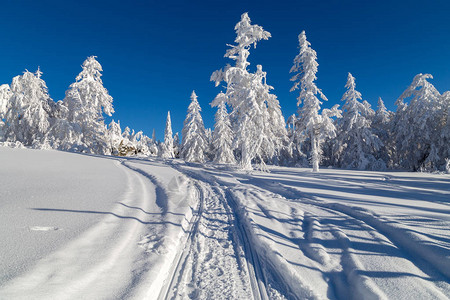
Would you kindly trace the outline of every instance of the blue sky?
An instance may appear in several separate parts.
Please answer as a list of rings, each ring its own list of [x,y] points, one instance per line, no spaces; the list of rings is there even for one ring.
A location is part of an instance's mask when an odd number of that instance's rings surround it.
[[[248,12],[253,24],[260,25],[272,34],[272,38],[259,43],[256,49],[251,49],[249,70],[253,71],[259,63],[268,74],[268,83],[274,87],[274,92],[279,98],[285,118],[295,113],[297,92],[290,93],[289,69],[298,50],[297,36],[303,29],[318,55],[319,68],[317,84],[329,99],[322,107],[330,107],[341,100],[348,71],[356,77],[357,88],[366,100],[375,107],[379,95],[384,99],[388,108],[393,110],[395,100],[410,83],[416,73],[431,73],[434,77],[433,83],[440,92],[450,90],[450,1],[324,1],[131,1],[35,1],[9,0],[3,2],[0,12],[0,83],[10,83],[12,78],[27,69],[33,72],[40,65],[51,96],[55,100],[63,99],[65,91],[81,70],[81,64],[87,56],[96,55],[104,70],[103,82],[113,97],[116,112],[112,118],[120,120],[122,126],[144,131],[149,136],[155,127],[157,138],[163,138],[166,114],[170,109],[174,132],[181,132],[191,91],[195,90],[202,108],[206,127],[212,127],[215,110],[208,105],[219,91],[209,79],[212,72],[231,62],[223,57],[227,47],[235,38],[234,27],[243,12]]]

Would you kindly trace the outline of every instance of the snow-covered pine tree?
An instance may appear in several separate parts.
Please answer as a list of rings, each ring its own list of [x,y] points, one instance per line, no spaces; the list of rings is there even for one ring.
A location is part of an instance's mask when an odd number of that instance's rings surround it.
[[[388,111],[381,97],[379,97],[378,102],[377,109],[374,116],[372,123],[372,128],[376,129],[381,134],[376,134],[380,137],[386,135],[387,133],[389,124],[392,118],[393,114],[392,112]]]
[[[179,134],[177,131],[174,135],[173,141],[173,145],[174,157],[176,158],[180,158],[181,146]]]
[[[156,139],[156,136],[155,129],[153,129],[152,134],[152,138],[148,142],[149,156],[159,156],[159,148],[158,143]]]
[[[230,119],[234,135],[234,139],[233,148],[237,150],[239,158],[240,167],[249,170],[253,168],[251,164],[254,159],[259,159],[262,164],[264,153],[271,153],[273,149],[272,133],[267,122],[269,118],[267,103],[268,98],[263,98],[262,95],[266,95],[267,86],[264,86],[265,82],[265,74],[259,65],[257,73],[252,74],[247,71],[249,51],[251,46],[256,46],[257,42],[261,40],[267,40],[271,35],[260,26],[251,24],[247,13],[244,13],[235,27],[237,35],[235,41],[236,45],[230,45],[231,48],[227,50],[225,56],[236,61],[235,67],[228,66],[223,70],[216,71],[212,74],[211,79],[218,86],[221,81],[225,81],[227,85],[226,93],[224,95],[225,101],[231,108]],[[221,101],[212,101],[212,106],[218,106]]]
[[[383,145],[381,141],[371,130],[371,123],[369,117],[374,114],[367,102],[363,103],[359,102],[362,98],[361,93],[356,90],[355,78],[348,72],[347,82],[345,86],[347,89],[342,98],[345,102],[343,109],[342,119],[339,120],[338,136],[335,140],[334,149],[335,159],[339,167],[362,169],[384,169],[386,163],[375,157]]]
[[[55,104],[48,94],[48,89],[45,83],[41,78],[42,73],[39,69],[35,74],[25,70],[24,74],[14,77],[11,86],[11,96],[6,106],[5,121],[6,125],[5,132],[5,137],[7,141],[15,142],[17,141],[27,146],[41,147],[46,139],[46,133],[51,126],[50,121],[52,110]]]
[[[450,90],[442,94],[440,102],[442,107],[440,115],[440,122],[441,132],[438,145],[440,146],[438,152],[440,155],[442,165],[438,167],[450,174]]]
[[[213,145],[212,143],[213,139],[213,133],[211,128],[205,128],[205,133],[207,142],[207,146],[205,150],[205,156],[207,159],[207,160],[211,161],[213,160],[215,155]]]
[[[143,133],[143,131],[139,131],[132,135],[131,142],[132,143],[135,150],[135,154],[137,155],[144,156],[149,156],[150,154],[149,144],[150,142],[150,138]]]
[[[120,125],[120,121],[116,122],[113,119],[109,125],[108,124],[107,134],[108,146],[111,150],[109,152],[113,155],[118,156],[120,153],[120,146],[123,139],[122,134],[121,126]]]
[[[392,166],[392,160],[391,162],[393,144],[392,146],[390,135],[391,137],[391,128],[390,128],[393,117],[393,113],[387,109],[381,97],[378,100],[378,105],[374,115],[372,119],[371,128],[373,133],[378,136],[381,141],[383,145],[378,152],[378,158],[380,158],[385,162]]]
[[[190,97],[191,101],[188,107],[187,114],[182,131],[182,142],[180,156],[183,159],[188,162],[196,162],[203,163],[205,160],[205,153],[208,149],[208,142],[204,125],[201,115],[201,108],[198,102],[197,97],[194,90]]]
[[[170,110],[167,115],[166,125],[165,130],[164,143],[160,143],[160,149],[159,153],[160,157],[165,158],[173,158],[175,157],[173,149],[174,149],[173,144],[173,136],[171,123]]]
[[[233,134],[230,121],[225,102],[225,96],[223,93],[219,93],[216,97],[215,101],[219,102],[217,111],[215,115],[215,125],[212,138],[213,150],[215,154],[213,160],[214,162],[222,164],[232,164],[236,163],[232,147]]]
[[[102,68],[95,56],[90,56],[84,61],[81,72],[76,78],[76,82],[72,83],[66,93],[64,102],[68,109],[68,121],[77,125],[80,131],[82,144],[79,151],[101,154],[109,154],[109,148],[106,133],[107,129],[104,123],[104,119],[103,114],[111,116],[114,111],[112,103],[113,99],[103,85],[101,77]]]
[[[285,163],[288,164],[292,164],[297,166],[301,166],[305,165],[304,161],[306,158],[300,147],[302,143],[299,141],[299,137],[296,132],[296,128],[297,118],[295,114],[293,114],[288,118],[287,122],[288,140],[289,138],[288,149],[289,157],[292,159]]]
[[[308,146],[302,148],[308,150],[311,163],[313,167],[313,172],[318,172],[322,153],[322,144],[326,138],[334,138],[336,134],[336,130],[333,124],[331,117],[336,116],[340,116],[339,110],[335,107],[331,110],[324,111],[321,116],[319,112],[322,103],[319,98],[327,102],[327,98],[316,85],[314,81],[317,79],[316,74],[318,69],[317,56],[316,51],[311,48],[311,44],[307,41],[305,31],[303,31],[298,35],[300,53],[295,57],[293,65],[290,72],[295,74],[291,79],[294,83],[291,92],[297,89],[301,90],[298,99],[297,106],[299,106],[298,112],[298,116],[295,128],[298,141],[304,141]]]
[[[127,126],[124,130],[121,135],[122,137],[119,147],[119,155],[122,156],[133,156],[137,154],[136,146],[135,131],[131,129]]]
[[[260,128],[262,133],[262,141],[257,153],[260,159],[262,164],[266,161],[279,164],[280,161],[284,163],[290,159],[289,150],[288,148],[289,144],[287,133],[285,120],[282,114],[280,105],[276,95],[269,93],[274,88],[266,83],[267,72],[262,71],[262,65],[257,65],[257,70],[255,74],[255,81],[253,84],[257,99],[257,102],[260,109],[260,113],[263,118],[263,126]]]
[[[9,102],[12,95],[12,93],[8,84],[4,84],[0,85],[0,142],[4,141],[5,137],[5,129],[6,124],[4,122],[7,110],[7,106]]]
[[[441,95],[433,85],[426,80],[434,78],[429,74],[418,74],[414,78],[412,83],[402,94],[395,103],[398,107],[395,118],[394,131],[398,164],[402,167],[416,171],[419,170],[434,170],[440,167],[444,158],[439,155],[439,140],[441,132],[440,124],[439,120],[442,109],[441,101]],[[408,105],[404,100],[410,100]]]

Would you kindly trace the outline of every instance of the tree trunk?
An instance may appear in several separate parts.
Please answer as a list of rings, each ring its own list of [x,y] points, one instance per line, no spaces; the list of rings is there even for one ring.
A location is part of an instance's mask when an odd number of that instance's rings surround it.
[[[317,138],[314,134],[311,138],[312,151],[311,156],[311,160],[313,167],[313,172],[319,172],[319,151],[317,143],[318,143]]]

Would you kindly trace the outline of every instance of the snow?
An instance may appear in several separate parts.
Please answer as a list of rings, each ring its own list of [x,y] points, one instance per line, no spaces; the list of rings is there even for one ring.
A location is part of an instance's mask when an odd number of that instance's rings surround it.
[[[180,238],[189,227],[189,217],[192,213],[194,199],[187,178],[170,168],[156,164],[151,166],[151,170],[158,173],[157,178],[144,170],[150,167],[143,163],[138,168],[133,161],[121,162],[115,159],[52,151],[0,148],[2,160],[1,179],[1,211],[2,229],[0,235],[2,242],[0,246],[1,258],[0,299],[28,299],[32,294],[34,299],[73,299],[86,298],[105,299],[129,297],[138,297],[159,289],[161,284],[152,278],[164,277],[179,246]],[[58,228],[58,230],[43,230],[50,228]]]
[[[315,173],[309,169],[270,167],[270,172],[245,172],[226,165],[185,163],[179,160],[120,158],[77,154],[48,150],[13,149],[1,147],[0,152],[0,218],[2,222],[0,229],[0,299],[312,299],[449,299],[450,290],[450,175],[401,172],[380,172],[328,169]]]

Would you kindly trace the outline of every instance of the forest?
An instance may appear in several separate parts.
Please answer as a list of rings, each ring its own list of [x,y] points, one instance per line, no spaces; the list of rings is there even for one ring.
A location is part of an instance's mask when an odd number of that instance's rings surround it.
[[[211,74],[211,80],[222,89],[211,102],[211,106],[217,107],[214,129],[205,128],[197,96],[193,90],[181,134],[173,134],[169,111],[163,141],[156,141],[154,131],[151,138],[140,131],[135,131],[127,127],[122,130],[120,122],[112,121],[106,125],[105,118],[114,114],[113,101],[102,81],[102,67],[95,56],[88,57],[82,65],[82,70],[68,89],[63,100],[56,101],[51,98],[46,84],[39,69],[35,72],[26,71],[12,79],[11,84],[0,85],[0,143],[4,146],[69,151],[104,155],[127,156],[155,156],[168,159],[181,158],[187,162],[202,163],[209,161],[220,164],[236,165],[240,169],[249,170],[254,169],[267,170],[267,165],[293,166],[312,166],[313,171],[319,171],[319,166],[363,170],[382,170],[439,171],[450,172],[450,91],[440,93],[429,81],[433,78],[431,74],[416,74],[409,87],[396,99],[396,111],[388,111],[381,97],[375,110],[357,89],[355,78],[349,72],[342,100],[342,106],[336,105],[331,108],[322,107],[327,99],[315,82],[318,69],[317,54],[308,41],[304,31],[299,34],[299,54],[294,58],[291,70],[292,92],[298,93],[297,114],[285,118],[273,89],[266,81],[267,74],[259,64],[254,72],[248,71],[250,50],[259,42],[270,38],[271,34],[258,25],[252,24],[248,14],[244,13],[235,27],[236,38],[224,55],[233,62]]]

